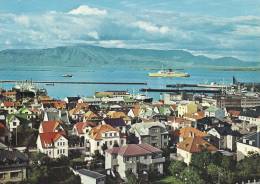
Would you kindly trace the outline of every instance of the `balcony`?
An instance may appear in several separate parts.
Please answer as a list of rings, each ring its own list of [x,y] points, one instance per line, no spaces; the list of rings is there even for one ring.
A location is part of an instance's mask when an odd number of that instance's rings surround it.
[[[159,158],[154,158],[145,160],[141,160],[140,163],[147,165],[159,163],[161,163],[165,162],[165,157],[157,157]]]
[[[157,163],[161,163],[165,162],[165,157],[161,157],[157,158],[152,158],[150,161],[151,164]]]

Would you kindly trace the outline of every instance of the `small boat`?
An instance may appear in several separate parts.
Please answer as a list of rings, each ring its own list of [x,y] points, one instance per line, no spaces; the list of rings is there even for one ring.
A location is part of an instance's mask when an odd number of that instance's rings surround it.
[[[46,83],[47,86],[54,86],[54,83]]]
[[[66,74],[62,75],[62,77],[72,77],[74,75],[70,74]]]
[[[149,77],[166,77],[170,78],[177,77],[190,77],[190,75],[188,73],[176,72],[171,69],[167,70],[161,70],[155,73],[149,73]]]

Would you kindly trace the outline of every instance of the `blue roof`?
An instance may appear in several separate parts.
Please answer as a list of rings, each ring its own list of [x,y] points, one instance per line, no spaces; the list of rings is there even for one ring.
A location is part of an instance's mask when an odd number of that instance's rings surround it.
[[[125,121],[121,118],[110,118],[112,119],[108,118],[105,118],[104,121],[105,123],[111,125],[113,127],[126,126]]]

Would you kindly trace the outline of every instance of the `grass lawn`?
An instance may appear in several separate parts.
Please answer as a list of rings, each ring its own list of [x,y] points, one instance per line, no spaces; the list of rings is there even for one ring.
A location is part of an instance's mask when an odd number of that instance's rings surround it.
[[[153,182],[153,184],[183,184],[181,181],[172,176],[167,176],[165,177],[160,180]]]

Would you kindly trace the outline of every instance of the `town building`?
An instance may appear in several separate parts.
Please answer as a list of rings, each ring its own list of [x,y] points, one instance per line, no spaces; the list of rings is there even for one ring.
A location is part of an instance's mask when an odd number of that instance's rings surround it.
[[[152,121],[148,121],[148,122],[137,123],[131,126],[131,129],[128,131],[134,134],[139,140],[139,143],[146,143],[158,148],[164,148],[168,147],[169,139],[169,134],[167,129],[165,125],[164,124],[157,121],[156,122]]]
[[[119,174],[122,179],[126,179],[126,171],[130,171],[136,175],[137,176],[139,176],[139,174],[143,174],[145,172],[151,172],[151,169],[153,169],[155,173],[161,174],[162,175],[164,173],[163,166],[165,159],[162,155],[163,152],[159,149],[152,146],[148,144],[128,144],[128,145],[117,147],[112,148],[105,151],[105,169],[106,169],[108,173],[112,173],[116,172],[119,173]]]
[[[24,181],[27,177],[27,167],[29,166],[29,162],[28,157],[24,154],[15,149],[1,148],[0,151],[0,183],[4,184],[9,183],[18,183]]]
[[[40,152],[45,154],[51,158],[58,158],[62,156],[62,155],[67,156],[68,156],[68,140],[64,135],[62,132],[48,132],[44,133],[39,133],[36,144],[37,144],[37,150]]]
[[[218,149],[214,146],[212,145],[201,137],[188,137],[183,141],[177,144],[177,156],[179,157],[188,165],[190,164],[191,160],[193,154],[199,153],[203,151],[208,151],[213,153],[217,151]]]
[[[240,139],[237,142],[237,159],[238,161],[243,159],[251,153],[256,153],[260,154],[260,128],[258,125],[258,128],[256,132],[249,133],[249,134],[244,136]]]

